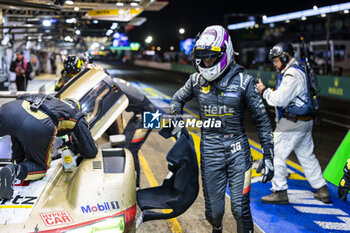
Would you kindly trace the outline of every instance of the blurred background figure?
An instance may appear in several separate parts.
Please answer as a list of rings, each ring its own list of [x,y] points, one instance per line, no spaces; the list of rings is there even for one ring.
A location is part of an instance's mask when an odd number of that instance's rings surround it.
[[[28,82],[28,79],[30,79],[30,74],[32,71],[32,66],[30,62],[25,58],[23,56],[23,52],[19,50],[16,53],[16,58],[13,62],[12,60],[10,67],[10,71],[15,72],[16,74],[16,83],[17,91],[26,91],[27,86]]]

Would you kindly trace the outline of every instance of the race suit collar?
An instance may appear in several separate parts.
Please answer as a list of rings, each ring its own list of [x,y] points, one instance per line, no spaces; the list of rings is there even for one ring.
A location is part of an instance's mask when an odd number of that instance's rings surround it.
[[[239,73],[244,72],[244,67],[236,63],[234,63],[229,67],[228,72],[225,73],[221,78],[217,80],[217,82],[214,81],[214,85],[219,89],[225,89],[229,84],[231,80],[232,79]]]

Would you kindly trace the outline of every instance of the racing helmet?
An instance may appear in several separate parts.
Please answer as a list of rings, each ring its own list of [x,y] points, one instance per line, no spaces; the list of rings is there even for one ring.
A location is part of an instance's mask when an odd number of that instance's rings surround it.
[[[288,54],[293,57],[294,57],[294,50],[292,45],[286,42],[278,42],[270,51],[270,59],[272,60],[277,57],[279,57],[282,64],[283,67],[284,65],[284,68],[289,61],[289,57]]]
[[[214,25],[206,28],[198,37],[195,43],[192,53],[192,59],[195,67],[198,72],[208,81],[212,81],[219,77],[227,68],[234,60],[234,51],[231,39],[229,34],[225,28],[219,25]],[[216,58],[215,62],[211,66],[207,67],[204,64],[203,60],[208,58]]]
[[[68,75],[73,76],[79,73],[82,69],[84,65],[84,60],[80,59],[75,55],[69,55],[64,61],[64,69],[67,73]]]
[[[77,100],[73,98],[67,98],[63,99],[64,102],[68,104],[71,108],[76,110],[77,112],[81,111],[81,106],[78,100]]]

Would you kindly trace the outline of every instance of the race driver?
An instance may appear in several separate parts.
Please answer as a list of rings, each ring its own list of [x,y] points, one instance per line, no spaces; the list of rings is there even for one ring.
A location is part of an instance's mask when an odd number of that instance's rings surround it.
[[[170,108],[171,114],[182,115],[185,103],[193,98],[197,97],[200,109],[200,117],[202,121],[212,118],[222,123],[220,128],[201,128],[201,143],[200,147],[202,179],[205,202],[205,211],[206,217],[213,227],[213,233],[222,232],[222,220],[224,212],[225,190],[228,182],[231,198],[231,205],[232,213],[237,222],[237,232],[253,232],[253,223],[250,208],[250,202],[249,198],[252,163],[250,148],[243,123],[245,110],[248,108],[256,125],[259,137],[263,150],[264,157],[259,167],[259,173],[264,167],[263,182],[271,181],[274,173],[273,164],[273,142],[271,125],[261,98],[257,90],[253,77],[245,74],[243,67],[235,63],[233,47],[230,36],[226,29],[221,26],[214,25],[206,28],[198,38],[192,52],[193,61],[197,72],[191,75],[185,85],[177,91],[171,99]]]

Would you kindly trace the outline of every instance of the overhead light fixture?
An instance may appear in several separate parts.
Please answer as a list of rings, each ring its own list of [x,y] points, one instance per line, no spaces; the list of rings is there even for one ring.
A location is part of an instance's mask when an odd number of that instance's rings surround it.
[[[271,16],[266,17],[268,18],[263,19],[263,23],[266,24],[278,22],[282,22],[288,20],[294,19],[298,19],[304,17],[314,16],[319,15],[331,13],[348,10],[350,9],[350,2],[346,2],[348,3],[338,4],[333,5],[317,8],[315,7],[312,9],[283,14],[279,15]]]
[[[185,33],[185,29],[184,28],[180,28],[179,31],[180,34],[184,34]]]
[[[76,31],[75,29],[75,34],[78,35],[82,34],[81,33],[81,32],[78,28]]]
[[[147,44],[151,43],[153,39],[152,36],[148,36],[145,40],[145,41]]]
[[[92,21],[94,24],[98,24],[98,20],[94,20]]]
[[[138,3],[134,2],[132,2],[131,1],[130,6],[138,6]]]
[[[39,21],[41,19],[37,18],[28,18],[27,20],[28,22]]]
[[[67,36],[63,39],[68,42],[73,42],[74,41],[72,37],[68,36]]]
[[[47,27],[51,26],[51,21],[46,19],[45,20],[44,19],[42,23],[43,25],[43,26]]]
[[[113,30],[109,29],[108,31],[107,29],[106,35],[109,36],[113,33]]]
[[[117,29],[118,25],[119,24],[115,22],[113,23],[112,24],[110,29],[114,30]]]
[[[349,10],[347,9],[343,11],[344,14],[348,14],[349,12]]]
[[[71,19],[66,19],[66,21],[65,22],[70,24],[75,23],[77,22],[76,18],[69,18]]]
[[[117,2],[116,5],[119,6],[124,6],[124,3],[120,2]]]
[[[248,21],[239,23],[233,24],[228,25],[227,28],[230,30],[236,30],[246,28],[253,27],[256,23],[253,19],[252,21]]]
[[[90,49],[95,49],[100,47],[99,43],[95,42],[91,44],[93,45],[90,46]]]
[[[326,15],[327,14],[323,13],[322,12],[321,17],[326,17]]]
[[[318,8],[315,4],[313,7],[313,10],[317,10]]]
[[[70,0],[68,0],[64,2],[66,3],[64,4],[73,5],[74,3],[74,2]]]
[[[301,20],[305,21],[307,19],[304,15],[303,17],[302,15]]]
[[[78,7],[74,7],[74,11],[79,11],[81,9]]]

